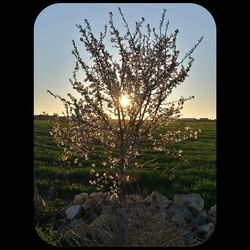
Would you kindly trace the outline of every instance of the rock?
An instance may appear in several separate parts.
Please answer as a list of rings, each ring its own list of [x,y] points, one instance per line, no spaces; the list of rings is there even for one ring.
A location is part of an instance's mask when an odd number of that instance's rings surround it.
[[[143,203],[150,204],[153,202],[153,199],[151,195],[147,196],[143,201]]]
[[[56,222],[55,223],[59,230],[60,229],[61,229],[65,227],[67,223],[67,220],[65,219],[61,219],[63,218],[56,220]]]
[[[81,218],[79,219],[74,219],[72,222],[71,220],[70,227],[74,227],[73,228],[85,225],[85,223],[83,219]]]
[[[94,206],[100,201],[102,201],[102,199],[98,198],[94,197],[96,198],[93,198],[88,200],[83,204],[80,206],[84,209],[82,210],[87,210],[91,208],[95,209],[94,208]]]
[[[102,207],[104,203],[104,200],[100,199],[102,200],[100,200],[96,203],[94,207],[94,211],[99,214],[101,214],[102,210]]]
[[[83,204],[81,206],[83,210],[83,217],[85,222],[89,224],[90,223],[97,217],[97,213],[95,207],[99,201],[103,201],[101,199],[93,198],[88,200]]]
[[[81,205],[82,209],[85,210],[92,208],[92,200],[91,199],[85,202],[85,203]]]
[[[80,204],[80,205],[87,201],[89,198],[89,197],[88,193],[81,193],[77,195],[75,195],[73,202],[75,204]]]
[[[216,204],[213,206],[212,206],[208,212],[208,215],[215,217],[216,217]]]
[[[208,239],[212,234],[214,231],[215,227],[213,223],[209,223],[205,225],[203,225],[199,227],[197,232],[199,236],[200,237],[204,239]]]
[[[82,209],[81,205],[73,205],[66,209],[65,213],[66,215],[66,219],[71,220],[75,219],[80,217]]]
[[[67,222],[67,220],[62,218],[60,220],[59,218],[56,222],[59,224],[66,224]]]
[[[168,206],[169,208],[170,202],[167,197],[160,193],[156,191],[153,191],[151,194],[151,201],[150,198],[147,198],[149,202],[150,200],[151,202],[151,208],[155,209],[160,212],[164,217],[165,215],[164,216],[164,211]]]
[[[198,226],[200,226],[204,225],[208,223],[207,219],[208,217],[206,211],[204,211],[200,213],[194,218],[193,223]]]
[[[161,202],[156,206],[158,207],[156,207],[159,212],[160,215],[163,220],[165,220],[167,215],[166,214],[167,209],[171,206],[172,202],[171,204],[171,201],[169,201],[165,200]]]
[[[178,226],[183,226],[185,223],[185,219],[179,214],[175,214],[170,220],[171,222]]]
[[[160,213],[164,215],[166,214],[166,212],[167,208],[168,208],[172,205],[172,201],[167,200],[163,200],[163,201],[158,203],[157,208],[158,208]]]
[[[181,206],[179,207],[178,207],[177,211],[179,211],[179,212],[183,217],[185,220],[185,221],[189,222],[193,220],[193,216],[191,211],[190,210],[190,209],[185,206]]]
[[[158,203],[164,201],[169,199],[162,194],[156,191],[153,191],[151,194],[151,196],[154,202]]]
[[[207,216],[207,223],[212,222],[214,224],[216,224],[216,217],[211,216]]]
[[[193,216],[190,210],[184,205],[179,206],[173,205],[171,205],[166,211],[166,217],[171,219],[172,222],[184,223],[193,221]]]
[[[204,201],[200,195],[196,193],[191,193],[193,194],[178,194],[174,195],[174,204],[179,205],[185,205],[190,209],[193,214],[193,215],[197,215],[203,210],[204,206]]]
[[[90,194],[90,198],[92,199],[93,198],[105,199],[107,195],[108,194],[106,194],[102,192],[94,192]]]

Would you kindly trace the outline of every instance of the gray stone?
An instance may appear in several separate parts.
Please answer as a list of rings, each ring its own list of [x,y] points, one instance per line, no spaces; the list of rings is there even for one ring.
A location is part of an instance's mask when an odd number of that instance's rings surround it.
[[[172,204],[172,202],[168,200],[163,200],[163,201],[158,203],[158,208],[160,213],[165,216],[166,212],[166,211]]]
[[[82,206],[83,210],[87,210],[91,208],[94,208],[96,204],[100,201],[102,201],[102,199],[95,197],[93,198],[92,198],[88,200],[83,204],[82,204],[81,208]]]
[[[167,197],[156,191],[154,191],[151,193],[151,197],[152,198],[148,197],[144,200],[144,203],[149,204],[150,204],[152,209],[157,211],[165,218],[166,209],[171,205],[171,201],[169,201]]]
[[[203,225],[199,227],[197,232],[200,237],[204,239],[208,239],[212,234],[214,232],[215,226],[213,223],[209,223],[205,225]]]
[[[85,210],[86,210],[92,207],[90,201],[92,200],[90,200],[86,201],[82,206],[82,209]]]
[[[189,209],[185,206],[181,206],[177,208],[178,213],[182,214],[181,215],[185,220],[185,221],[189,222],[193,220],[193,216],[190,210],[191,209]]]
[[[91,223],[97,216],[99,214],[103,211],[102,210],[101,204],[104,200],[97,198],[92,198],[87,201],[82,205],[83,213],[83,217],[85,222],[87,223]]]
[[[162,194],[156,191],[153,191],[151,194],[151,196],[154,202],[158,203],[164,201],[168,200],[168,198]]]
[[[74,228],[77,227],[79,227],[85,225],[85,223],[83,219],[81,218],[79,219],[73,219],[75,220],[71,221],[70,226]]]
[[[193,216],[190,210],[184,205],[179,206],[173,205],[172,205],[167,209],[166,214],[168,219],[169,217],[172,221],[184,223],[185,222],[189,222],[193,220]]]
[[[65,227],[67,223],[67,220],[65,219],[61,219],[63,218],[56,220],[56,224],[59,230],[60,229],[61,229]]]
[[[80,205],[86,202],[89,198],[89,197],[88,193],[81,193],[77,195],[75,195],[73,202],[75,204],[80,204]]]
[[[207,216],[207,223],[212,222],[214,224],[216,224],[216,217],[211,216]]]
[[[143,203],[147,204],[151,204],[153,201],[153,199],[151,195],[147,196],[143,201]]]
[[[176,213],[173,217],[170,218],[172,219],[170,219],[172,223],[173,223],[179,226],[184,225],[186,223],[185,220],[180,214]]]
[[[198,226],[204,225],[208,223],[207,219],[208,217],[206,211],[204,211],[200,213],[194,218],[193,223]]]
[[[81,205],[73,205],[66,209],[65,213],[66,215],[66,219],[71,220],[75,219],[80,217],[81,213]]]
[[[191,193],[193,194],[177,194],[175,195],[173,201],[174,199],[174,204],[179,205],[185,205],[190,209],[194,216],[201,212],[204,208],[204,201],[200,195],[196,193]]]
[[[212,206],[208,212],[208,215],[215,217],[216,217],[216,204],[213,206]]]
[[[63,218],[59,219],[56,221],[58,224],[66,224],[67,222],[67,220]]]
[[[101,214],[103,205],[104,204],[104,200],[99,200],[95,205],[94,207],[94,211],[99,214]]]
[[[107,196],[108,195],[102,192],[94,192],[90,194],[90,195],[91,200],[93,198],[105,199]]]

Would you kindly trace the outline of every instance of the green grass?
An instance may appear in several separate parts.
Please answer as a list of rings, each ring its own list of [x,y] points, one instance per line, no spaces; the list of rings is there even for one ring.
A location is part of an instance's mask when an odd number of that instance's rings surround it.
[[[198,140],[180,143],[175,145],[174,148],[184,150],[184,157],[188,162],[181,159],[176,159],[163,154],[150,151],[145,142],[146,153],[140,157],[140,162],[145,162],[159,156],[158,164],[153,163],[146,165],[147,169],[134,170],[133,172],[140,177],[139,186],[142,190],[149,192],[156,190],[161,192],[172,200],[174,194],[196,192],[201,194],[205,200],[205,208],[207,209],[216,203],[216,122],[212,121],[208,122],[185,122],[185,124],[202,130]],[[61,149],[57,147],[49,133],[51,128],[49,121],[43,120],[34,120],[34,165],[35,179],[40,194],[45,197],[48,195],[49,189],[53,186],[58,200],[60,200],[59,204],[66,204],[73,199],[74,195],[80,192],[90,192],[94,191],[93,187],[89,185],[89,168],[92,161],[87,161],[84,166],[80,167],[63,165],[59,158]],[[181,120],[172,125],[174,129],[183,125]],[[177,167],[175,171],[169,172],[173,167]],[[161,169],[151,169],[155,166]]]
[[[171,198],[176,193],[184,193],[197,192],[202,194],[206,198],[205,205],[207,208],[213,205],[216,201],[216,173],[215,169],[216,165],[216,122],[185,122],[192,127],[200,128],[202,131],[197,141],[187,141],[182,143],[176,144],[175,148],[184,150],[184,158],[188,160],[188,163],[181,159],[176,159],[160,153],[151,152],[145,144],[146,153],[140,157],[140,162],[145,162],[159,156],[158,164],[153,163],[146,165],[147,169],[138,170],[132,171],[140,176],[139,186],[144,190],[152,191],[157,190],[164,193],[167,197]],[[48,121],[40,120],[34,120],[34,166],[36,182],[40,193],[45,196],[52,185],[55,189],[57,198],[62,199],[66,203],[72,199],[77,192],[90,192],[94,190],[89,184],[89,168],[91,161],[86,162],[84,167],[80,167],[63,165],[59,158],[61,149],[57,147],[49,133],[51,128]],[[174,123],[173,129],[183,125],[181,121]],[[174,175],[169,173],[169,170],[177,166],[177,170],[173,171]],[[159,171],[151,168],[155,166],[160,167]]]

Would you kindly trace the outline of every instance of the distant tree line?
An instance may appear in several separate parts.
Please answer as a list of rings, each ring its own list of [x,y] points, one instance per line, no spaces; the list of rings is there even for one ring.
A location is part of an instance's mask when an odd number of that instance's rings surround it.
[[[52,116],[46,115],[34,115],[34,120],[50,120],[48,119]]]
[[[51,115],[45,114],[40,114],[38,115],[34,115],[34,120],[48,120],[52,118],[53,117],[58,116],[60,115],[55,114]],[[217,119],[201,118],[181,118],[177,120],[186,121],[214,121]],[[62,118],[63,118],[63,116],[59,116]]]
[[[202,118],[181,118],[178,120],[185,121],[215,121],[216,119]]]

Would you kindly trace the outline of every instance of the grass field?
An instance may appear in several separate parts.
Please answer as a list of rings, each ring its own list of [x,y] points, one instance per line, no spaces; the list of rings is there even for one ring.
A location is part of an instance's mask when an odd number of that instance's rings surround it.
[[[148,193],[154,190],[156,190],[164,194],[171,200],[174,194],[179,193],[188,193],[195,192],[201,194],[205,201],[205,209],[208,209],[216,203],[216,121],[202,122],[185,122],[185,124],[202,130],[198,140],[182,142],[174,147],[184,151],[184,156],[189,162],[172,158],[163,154],[157,153],[160,158],[158,165],[159,169],[152,169],[156,164],[147,165],[147,169],[136,170],[136,175],[140,176],[139,187],[144,191]],[[93,161],[86,161],[84,166],[80,167],[76,166],[63,165],[59,158],[61,149],[55,145],[52,138],[49,133],[50,129],[49,121],[43,120],[34,120],[34,176],[40,195],[46,198],[50,196],[53,188],[53,192],[54,200],[51,209],[56,209],[65,205],[73,199],[75,194],[83,192],[90,192],[95,191],[89,183],[89,167]],[[155,158],[157,154],[149,150],[145,145],[146,153],[140,160],[145,162]],[[172,125],[176,127],[183,125],[183,121],[179,121]],[[169,169],[177,167],[174,172],[169,172]],[[37,220],[36,223],[42,223]]]

